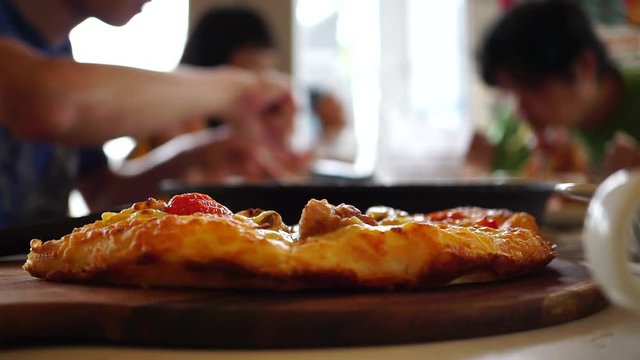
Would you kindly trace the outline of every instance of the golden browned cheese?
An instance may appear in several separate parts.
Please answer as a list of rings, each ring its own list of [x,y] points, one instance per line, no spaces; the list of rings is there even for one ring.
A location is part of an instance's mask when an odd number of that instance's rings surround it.
[[[58,240],[46,241],[32,240],[30,253],[24,269],[34,276],[55,281],[97,282],[143,286],[166,286],[245,289],[362,288],[396,289],[430,287],[462,282],[495,280],[512,277],[542,268],[555,257],[552,246],[541,237],[533,217],[527,214],[476,208],[461,208],[431,214],[411,215],[401,211],[382,207],[373,208],[364,214],[354,207],[346,205],[334,206],[325,201],[311,200],[304,209],[298,228],[287,227],[275,211],[247,210],[228,216],[197,213],[192,215],[174,215],[164,212],[165,202],[149,199],[119,213],[104,213],[103,219],[78,229]]]

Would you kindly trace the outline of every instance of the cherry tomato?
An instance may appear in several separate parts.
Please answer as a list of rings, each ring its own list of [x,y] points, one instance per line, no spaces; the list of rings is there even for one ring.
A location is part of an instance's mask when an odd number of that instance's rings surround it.
[[[484,218],[476,222],[477,225],[488,227],[496,229],[498,228],[498,225],[495,219],[484,217]]]
[[[196,213],[202,213],[220,215],[232,215],[232,212],[226,207],[220,204],[207,195],[199,193],[187,193],[183,194],[177,195],[171,198],[164,211],[171,214],[180,215],[190,215]]]

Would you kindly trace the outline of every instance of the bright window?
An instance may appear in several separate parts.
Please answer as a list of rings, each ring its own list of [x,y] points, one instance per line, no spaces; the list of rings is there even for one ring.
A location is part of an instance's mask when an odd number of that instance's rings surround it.
[[[110,64],[128,66],[151,70],[164,71],[172,70],[179,62],[186,40],[188,28],[188,16],[189,4],[188,0],[154,0],[144,5],[142,12],[136,15],[129,23],[121,27],[115,27],[104,23],[95,18],[88,19],[72,30],[70,38],[72,42],[74,57],[79,62]]]
[[[296,0],[296,22],[295,75],[299,84],[328,88],[342,96],[349,105],[356,145],[356,165],[375,167],[376,173],[386,166],[395,167],[387,173],[406,170],[414,172],[405,176],[408,181],[419,181],[427,178],[456,176],[462,156],[466,150],[470,134],[470,126],[467,116],[465,77],[467,60],[465,0],[324,0]]]
[[[378,131],[380,88],[379,76],[380,72],[380,25],[379,0],[296,0],[295,45],[295,76],[303,91],[309,88],[318,88],[332,93],[342,100],[349,123],[345,137],[333,147],[337,156],[347,158],[354,157],[355,171],[364,173],[371,172],[375,166]]]
[[[444,127],[457,126],[455,122],[456,114],[462,113],[463,105],[463,73],[465,60],[464,51],[464,4],[463,0],[436,1],[432,0],[408,0],[408,57],[410,69],[409,84],[410,104],[419,113]]]
[[[111,26],[95,18],[90,18],[83,22],[73,29],[70,35],[74,59],[79,62],[118,65],[157,71],[170,71],[176,67],[182,55],[188,32],[188,24],[189,4],[188,0],[154,0],[145,4],[141,12],[125,25],[120,27]],[[130,152],[136,144],[132,138],[124,137],[109,141],[104,145],[104,150],[112,166],[118,166]]]

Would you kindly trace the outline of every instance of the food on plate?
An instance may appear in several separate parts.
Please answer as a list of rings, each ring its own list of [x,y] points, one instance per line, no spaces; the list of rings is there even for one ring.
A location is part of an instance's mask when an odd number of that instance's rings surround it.
[[[104,213],[101,220],[77,229],[60,239],[43,242],[34,238],[24,269],[34,276],[53,281],[90,282],[128,285],[240,289],[271,289],[278,290],[328,288],[414,289],[459,283],[491,281],[509,278],[541,269],[555,257],[553,246],[543,239],[532,216],[527,213],[469,207],[463,207],[425,214],[409,214],[401,210],[380,206],[373,207],[364,213],[352,205],[333,205],[324,200],[311,199],[304,207],[298,226],[287,226],[275,210],[249,209],[235,213],[202,193],[175,195],[169,202],[153,199],[138,203],[118,213]]]

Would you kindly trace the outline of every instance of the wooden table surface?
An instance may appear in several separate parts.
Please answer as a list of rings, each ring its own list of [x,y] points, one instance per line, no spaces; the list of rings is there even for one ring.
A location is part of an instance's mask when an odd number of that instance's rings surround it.
[[[293,350],[253,350],[249,351],[130,347],[114,346],[86,346],[28,347],[0,350],[0,357],[4,360],[33,359],[70,360],[82,359],[109,360],[129,359],[150,360],[182,359],[187,360],[216,360],[220,359],[235,360],[279,360],[302,359],[314,360],[365,359],[375,360],[390,359],[464,359],[469,360],[492,359],[508,359],[531,360],[547,359],[614,360],[636,360],[640,358],[640,318],[614,307],[609,307],[603,311],[583,319],[547,328],[504,335],[471,339],[407,345]]]
[[[504,281],[458,285],[414,291],[376,291],[366,292],[296,291],[292,292],[199,290],[187,289],[148,289],[49,282],[33,278],[20,268],[21,263],[0,264],[0,328],[0,341],[10,344],[89,343],[160,346],[185,346],[215,348],[310,348],[338,346],[360,346],[428,342],[484,336],[534,329],[574,321],[602,310],[608,304],[583,265],[557,258],[545,268],[534,273]]]

